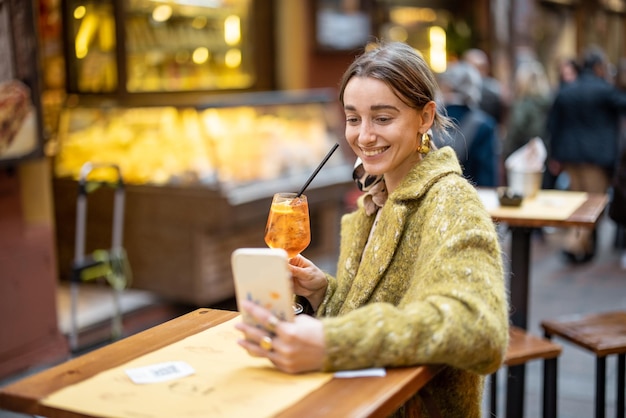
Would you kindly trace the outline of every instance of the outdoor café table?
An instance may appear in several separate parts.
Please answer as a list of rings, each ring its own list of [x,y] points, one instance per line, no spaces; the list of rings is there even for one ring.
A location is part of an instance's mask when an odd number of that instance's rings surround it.
[[[529,295],[531,243],[531,236],[534,228],[550,227],[563,228],[574,227],[593,228],[600,218],[608,202],[607,194],[595,194],[557,190],[540,190],[535,198],[526,200],[518,207],[503,207],[499,205],[496,189],[478,188],[479,194],[494,221],[508,226],[511,233],[510,264],[510,287],[511,321],[513,325],[527,330]],[[507,389],[507,417],[522,417],[524,402],[525,365],[510,367]]]
[[[129,337],[123,339],[8,385],[0,389],[0,408],[20,413],[55,418],[91,417],[85,414],[49,406],[42,402],[47,396],[70,385],[78,383],[107,370],[120,366],[132,360],[221,324],[238,316],[237,312],[209,309],[199,309]],[[440,370],[440,366],[417,366],[412,367],[387,369],[384,377],[333,378],[276,416],[280,418],[295,417],[299,418],[337,416],[346,417],[370,417],[387,416],[402,405],[424,386]],[[232,350],[242,350],[239,346],[234,346]]]

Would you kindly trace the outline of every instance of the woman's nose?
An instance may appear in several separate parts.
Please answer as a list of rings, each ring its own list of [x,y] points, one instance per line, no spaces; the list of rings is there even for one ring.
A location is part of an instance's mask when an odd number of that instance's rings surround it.
[[[360,128],[359,133],[359,137],[358,139],[360,143],[365,144],[372,143],[376,141],[376,135],[374,131],[372,130],[370,125],[366,123],[363,123]]]

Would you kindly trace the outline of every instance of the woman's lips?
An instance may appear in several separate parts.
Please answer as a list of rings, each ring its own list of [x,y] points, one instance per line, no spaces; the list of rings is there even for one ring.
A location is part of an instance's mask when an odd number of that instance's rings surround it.
[[[363,149],[361,150],[364,156],[369,157],[373,157],[382,153],[388,149],[388,147],[383,147],[385,148],[369,149],[367,150]]]

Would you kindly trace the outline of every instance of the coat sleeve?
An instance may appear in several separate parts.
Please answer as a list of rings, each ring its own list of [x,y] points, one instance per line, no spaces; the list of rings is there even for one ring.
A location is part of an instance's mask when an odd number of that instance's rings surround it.
[[[490,374],[500,367],[508,342],[508,307],[500,247],[495,227],[473,188],[460,179],[452,184],[448,182],[432,187],[408,221],[404,237],[386,274],[395,275],[407,284],[396,303],[389,301],[369,303],[342,316],[323,319],[327,346],[325,370],[330,370],[423,364],[443,364],[481,374]]]

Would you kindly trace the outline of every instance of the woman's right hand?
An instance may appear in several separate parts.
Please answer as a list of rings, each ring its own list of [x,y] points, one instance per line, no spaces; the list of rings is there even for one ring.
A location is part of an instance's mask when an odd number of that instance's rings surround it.
[[[258,357],[266,357],[279,369],[288,373],[301,373],[322,370],[326,351],[323,325],[321,321],[308,315],[297,315],[293,322],[281,321],[274,317],[270,311],[250,301],[244,300],[239,308],[253,318],[255,324],[265,324],[264,326],[250,325],[243,321],[236,324],[235,328],[244,333],[244,337],[238,341],[239,345],[246,349],[250,355]]]
[[[328,285],[328,281],[324,272],[313,263],[302,255],[298,255],[290,260],[290,266],[294,287],[294,294],[305,297],[309,302],[315,312],[323,300]]]

